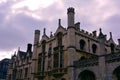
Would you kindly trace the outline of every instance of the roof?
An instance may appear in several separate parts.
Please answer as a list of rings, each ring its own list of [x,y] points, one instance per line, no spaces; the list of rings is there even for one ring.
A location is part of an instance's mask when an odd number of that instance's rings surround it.
[[[26,52],[20,51],[18,51],[18,56],[19,54],[20,59],[25,59],[26,55]]]

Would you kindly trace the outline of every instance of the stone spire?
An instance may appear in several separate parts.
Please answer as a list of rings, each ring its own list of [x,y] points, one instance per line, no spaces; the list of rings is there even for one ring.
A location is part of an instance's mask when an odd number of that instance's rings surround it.
[[[59,19],[58,24],[58,26],[61,26],[61,19]]]
[[[14,53],[14,57],[16,57],[16,50]]]
[[[44,35],[46,35],[46,28],[44,28],[43,36]]]
[[[46,34],[46,29],[45,27],[43,33],[42,38],[45,38],[43,39],[48,38],[49,38]]]
[[[112,38],[112,32],[110,32],[110,38]]]
[[[100,27],[99,31],[100,31],[98,38],[104,38],[105,37],[103,33],[102,34],[102,29]]]
[[[112,32],[110,32],[110,39],[114,39],[112,37]]]
[[[50,37],[53,37],[52,31],[50,34]]]

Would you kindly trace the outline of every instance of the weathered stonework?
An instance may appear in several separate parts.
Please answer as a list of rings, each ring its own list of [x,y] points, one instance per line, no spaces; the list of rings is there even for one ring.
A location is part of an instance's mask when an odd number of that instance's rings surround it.
[[[30,64],[24,64],[20,66],[16,65],[16,67],[13,67],[9,69],[9,76],[11,76],[13,76],[13,70],[16,69],[18,72],[21,68],[22,71],[23,69],[23,76],[25,73],[25,72],[24,70],[26,66],[29,70],[29,72],[26,72],[30,75],[29,76],[22,78],[18,78],[18,76],[22,76],[17,72],[16,75],[17,75],[14,80],[114,80],[120,80],[120,76],[117,74],[120,74],[120,40],[118,40],[119,44],[118,45],[116,44],[115,43],[112,38],[112,34],[110,31],[110,39],[108,40],[106,39],[106,35],[102,33],[102,29],[100,29],[99,34],[98,36],[95,30],[91,33],[81,29],[80,26],[80,22],[74,23],[74,17],[75,13],[74,8],[68,8],[67,10],[68,20],[68,24],[67,29],[62,26],[61,24],[61,20],[59,18],[58,27],[58,28],[54,34],[52,34],[52,32],[50,37],[46,35],[46,30],[45,28],[41,39],[39,39],[40,35],[40,31],[39,30],[35,30],[35,35],[34,39],[33,50],[32,59],[28,60],[30,61]],[[20,58],[19,60],[19,55],[17,55],[12,57],[10,66],[11,65],[17,63],[18,63],[17,60],[21,62]],[[9,80],[13,80],[11,77],[10,78]],[[29,53],[28,51],[27,54]]]

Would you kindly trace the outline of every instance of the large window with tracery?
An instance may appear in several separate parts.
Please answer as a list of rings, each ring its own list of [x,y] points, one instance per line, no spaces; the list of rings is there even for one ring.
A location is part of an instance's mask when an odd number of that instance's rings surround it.
[[[94,44],[92,46],[92,52],[95,53],[97,52],[97,46],[98,45]]]
[[[58,46],[62,46],[62,33],[58,33],[57,36],[57,38]]]
[[[46,40],[42,41],[41,47],[42,45],[42,51],[38,56],[38,70],[44,72],[45,62],[45,53],[46,45],[46,41],[44,41]]]
[[[56,48],[54,48],[54,65],[55,69],[57,67],[63,67],[63,52],[62,39],[62,33],[58,33],[57,36],[57,42],[58,44]]]
[[[46,40],[42,41],[42,72],[44,72],[45,64],[45,53],[46,45],[46,41],[44,41]]]
[[[53,67],[56,68],[58,68],[59,64],[59,56],[58,49],[56,47],[54,50],[54,63]]]
[[[51,60],[52,50],[52,44],[49,45],[48,54],[48,69],[51,69],[51,64],[52,58]]]
[[[85,50],[85,41],[84,40],[80,40],[80,50]]]
[[[41,52],[38,56],[38,71],[41,71],[41,68],[42,64],[41,66],[42,62],[42,55]]]
[[[113,43],[110,44],[111,52],[112,54],[114,51],[114,50],[115,47]]]

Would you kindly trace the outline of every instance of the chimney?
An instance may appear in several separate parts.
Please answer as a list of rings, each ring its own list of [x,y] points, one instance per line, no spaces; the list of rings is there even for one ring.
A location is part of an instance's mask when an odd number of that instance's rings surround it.
[[[94,37],[98,36],[97,35],[97,31],[94,31],[92,32]]]
[[[27,52],[32,52],[32,44],[29,43],[27,46]]]
[[[118,43],[120,47],[120,39],[118,39]]]
[[[68,19],[68,27],[74,27],[74,17],[75,11],[74,13],[74,8],[71,7],[67,9]]]

